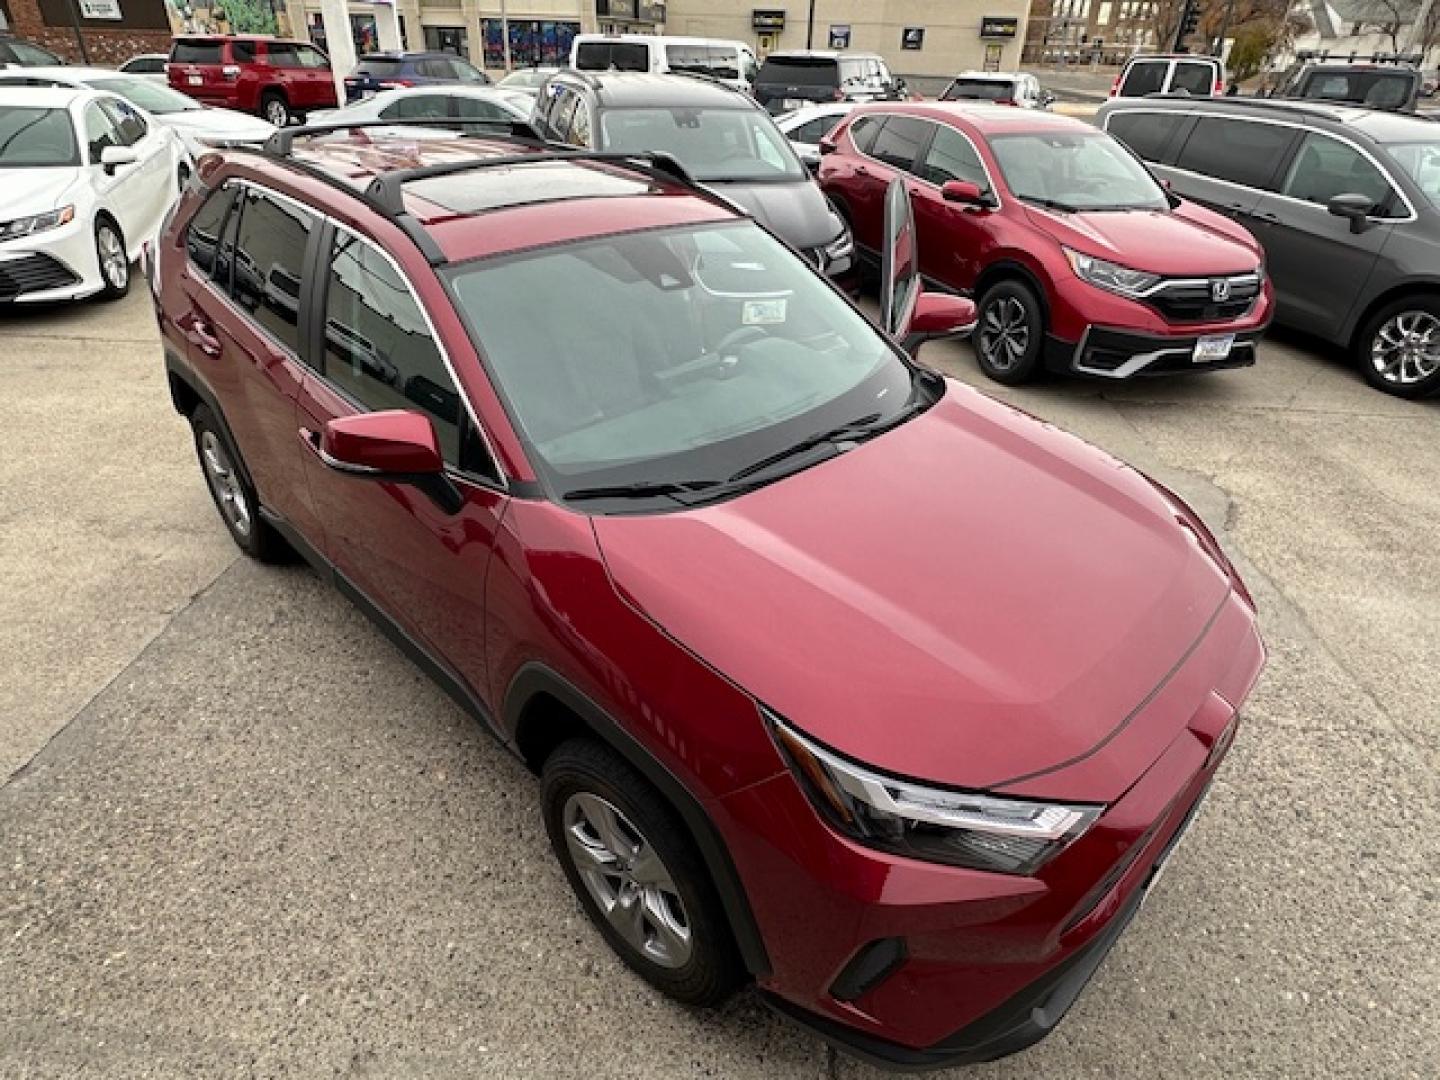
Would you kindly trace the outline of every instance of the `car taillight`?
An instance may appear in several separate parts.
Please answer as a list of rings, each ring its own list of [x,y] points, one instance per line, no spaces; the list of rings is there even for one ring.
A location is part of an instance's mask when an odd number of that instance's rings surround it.
[[[221,72],[224,78],[231,80],[237,80],[240,74],[241,69],[238,65],[229,64],[222,66]]]
[[[1108,95],[1112,97],[1118,96],[1121,84],[1122,75],[1117,75],[1113,82]]]
[[[1224,83],[1222,79],[1217,78],[1214,84],[1214,88],[1213,92],[1215,96],[1223,96],[1224,92]]]

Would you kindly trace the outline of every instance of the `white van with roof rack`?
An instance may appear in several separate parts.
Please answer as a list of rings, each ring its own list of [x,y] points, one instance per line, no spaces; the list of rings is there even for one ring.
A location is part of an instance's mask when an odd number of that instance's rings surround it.
[[[633,34],[580,34],[574,38],[570,58],[570,67],[589,72],[616,71],[661,73],[684,73],[705,76],[747,92],[751,90],[759,68],[753,50],[743,42],[732,40]]]

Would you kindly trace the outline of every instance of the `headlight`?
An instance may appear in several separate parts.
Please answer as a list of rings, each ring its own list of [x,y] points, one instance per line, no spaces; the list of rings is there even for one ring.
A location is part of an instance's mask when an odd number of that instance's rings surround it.
[[[812,802],[833,827],[864,845],[900,855],[979,870],[1029,875],[1086,831],[1103,810],[1103,806],[1050,803],[934,788],[881,774],[844,759],[811,741],[770,713],[766,713],[778,743]]]
[[[842,231],[835,239],[825,246],[824,250],[827,262],[850,259],[854,249],[853,237],[849,228],[842,223]]]
[[[0,222],[0,241],[16,239],[61,226],[74,220],[74,205],[68,205],[59,209],[45,213],[11,220],[6,222]]]
[[[1142,296],[1162,281],[1161,275],[1135,270],[1066,248],[1064,252],[1077,276],[1095,286],[1132,298]]]

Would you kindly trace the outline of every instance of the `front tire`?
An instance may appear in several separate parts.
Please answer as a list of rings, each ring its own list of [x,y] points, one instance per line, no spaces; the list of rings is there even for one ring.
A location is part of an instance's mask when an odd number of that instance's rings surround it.
[[[739,987],[744,975],[718,897],[699,857],[673,809],[639,773],[607,747],[591,739],[574,739],[563,744],[546,759],[542,775],[542,801],[545,825],[556,855],[582,907],[605,940],[628,966],[667,996],[689,1005],[710,1006],[721,1002]]]
[[[116,300],[126,295],[130,285],[131,272],[129,255],[119,226],[110,218],[103,216],[97,219],[95,227],[95,241],[97,261],[102,287],[99,295],[102,300]]]
[[[973,341],[980,369],[991,379],[1006,385],[1020,385],[1033,379],[1039,371],[1043,349],[1044,321],[1040,300],[1029,286],[1020,281],[1011,279],[998,282],[987,289],[977,304],[977,323]]]
[[[1440,300],[1417,296],[1402,299],[1382,309],[1367,323],[1356,343],[1356,359],[1371,386],[1394,396],[1410,399],[1421,398],[1440,390]]]

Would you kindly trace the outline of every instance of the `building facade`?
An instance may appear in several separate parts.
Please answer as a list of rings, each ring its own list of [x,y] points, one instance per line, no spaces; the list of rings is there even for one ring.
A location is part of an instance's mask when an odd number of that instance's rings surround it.
[[[41,46],[73,63],[89,62],[101,65],[118,65],[136,54],[169,51],[172,32],[170,16],[164,0],[74,0],[73,14],[70,0],[0,0],[0,29]],[[77,14],[80,31],[78,39],[76,29]]]
[[[1110,64],[1119,63],[1137,51],[1156,51],[1155,18],[1157,5],[1155,0],[1034,0],[1031,8],[1023,59],[1028,63],[1096,62]]]

